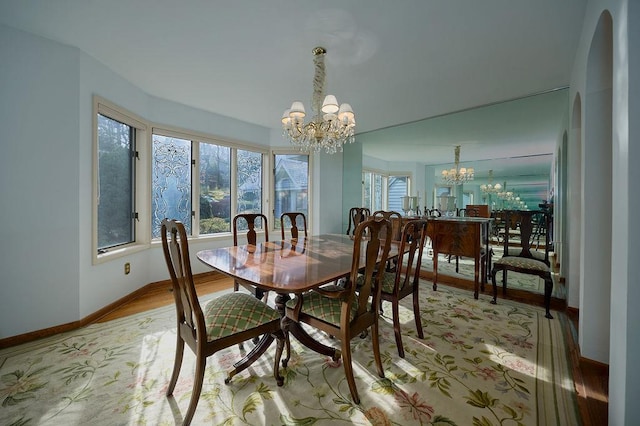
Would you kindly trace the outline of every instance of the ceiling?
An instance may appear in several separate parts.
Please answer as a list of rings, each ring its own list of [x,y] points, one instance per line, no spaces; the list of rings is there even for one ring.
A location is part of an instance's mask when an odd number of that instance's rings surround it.
[[[310,105],[313,73],[312,47],[326,47],[327,93],[335,94],[340,102],[350,102],[356,114],[357,141],[362,140],[365,155],[389,161],[420,161],[435,165],[453,162],[453,145],[462,145],[462,161],[531,156],[553,153],[567,105],[553,90],[567,87],[582,25],[586,0],[546,0],[524,1],[496,0],[405,0],[398,2],[375,0],[305,1],[293,0],[181,1],[169,0],[1,0],[0,22],[79,48],[151,95],[278,130],[282,113],[295,99]],[[538,102],[535,107],[521,101],[539,93],[550,93],[546,102]],[[380,138],[387,130],[409,123],[394,135],[393,144]],[[481,111],[506,110],[510,117],[488,116]]]

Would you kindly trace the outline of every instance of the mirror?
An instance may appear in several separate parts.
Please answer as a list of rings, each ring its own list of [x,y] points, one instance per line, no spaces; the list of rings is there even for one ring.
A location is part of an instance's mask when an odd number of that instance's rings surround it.
[[[522,208],[526,205],[529,210],[539,209],[538,205],[549,198],[553,154],[542,154],[541,155],[494,159],[460,163],[461,167],[473,167],[475,171],[475,179],[462,185],[464,193],[473,192],[474,196],[473,204],[486,204],[491,205],[492,209],[511,208]],[[502,187],[499,193],[491,192],[484,192],[480,185],[497,184],[499,183]],[[436,167],[436,182],[441,182],[441,170],[446,169],[446,166]],[[505,196],[506,191],[512,193],[510,199]],[[490,171],[492,171],[492,179],[490,180]]]

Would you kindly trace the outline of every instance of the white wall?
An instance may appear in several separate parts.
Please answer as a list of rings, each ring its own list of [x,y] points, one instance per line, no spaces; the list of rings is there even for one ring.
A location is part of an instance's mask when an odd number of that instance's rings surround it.
[[[150,249],[98,265],[92,265],[92,96],[96,94],[148,120],[251,144],[269,145],[270,141],[269,129],[201,111],[151,96],[126,81],[97,61],[77,49],[0,25],[0,55],[3,59],[0,68],[0,126],[3,130],[0,164],[0,189],[3,251],[0,257],[0,339],[79,320],[147,284],[168,278],[159,243]],[[191,243],[192,262],[196,273],[209,270],[193,257],[198,248],[229,245],[231,239]],[[123,275],[124,262],[131,262],[131,274]]]
[[[81,180],[78,168],[79,154],[78,51],[0,25],[0,125],[2,129],[0,163],[0,237],[0,338],[77,320],[79,312],[79,249],[78,240],[79,204],[78,191]]]
[[[640,334],[636,331],[640,320],[640,310],[635,306],[640,295],[640,282],[637,271],[640,249],[640,225],[635,217],[640,208],[640,198],[634,186],[640,181],[640,172],[633,165],[640,161],[640,129],[637,118],[640,114],[640,90],[638,86],[640,71],[640,2],[623,0],[591,0],[587,5],[582,33],[572,73],[570,99],[581,99],[574,106],[581,105],[582,114],[571,113],[572,118],[582,117],[580,134],[571,136],[571,142],[579,138],[585,142],[582,149],[591,150],[594,146],[585,141],[599,134],[599,127],[589,120],[599,120],[598,113],[605,114],[597,92],[588,83],[589,57],[597,25],[604,10],[611,14],[613,25],[613,61],[610,116],[611,120],[611,134],[603,136],[610,141],[613,168],[611,174],[611,215],[614,219],[603,222],[611,224],[611,260],[610,275],[599,283],[589,283],[582,274],[593,271],[583,264],[598,265],[607,252],[595,257],[589,250],[582,262],[580,297],[580,317],[598,320],[610,325],[609,329],[580,327],[580,348],[588,351],[581,356],[598,360],[601,354],[596,347],[607,341],[609,370],[609,425],[635,424],[640,416],[640,373],[637,366],[640,361]],[[591,195],[597,200],[601,194],[584,184],[594,185],[592,181],[582,179],[583,196]],[[610,289],[610,294],[598,300],[600,289],[597,284]],[[588,168],[594,156],[593,152],[582,153]],[[589,212],[582,212],[582,217],[589,219]],[[583,233],[594,231],[583,226]],[[599,65],[591,68],[592,76]],[[603,208],[594,201],[596,209]],[[572,248],[575,241],[570,234]],[[581,245],[585,246],[584,233]]]

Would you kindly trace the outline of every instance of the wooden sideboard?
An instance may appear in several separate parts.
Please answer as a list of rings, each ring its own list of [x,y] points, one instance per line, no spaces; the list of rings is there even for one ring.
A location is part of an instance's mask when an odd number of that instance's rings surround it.
[[[438,270],[438,257],[440,253],[456,256],[469,257],[474,259],[474,296],[477,300],[481,284],[484,291],[484,285],[487,281],[487,274],[491,269],[491,260],[489,244],[490,218],[472,217],[438,217],[429,219],[428,228],[428,236],[432,239],[433,259],[433,289],[437,290]]]

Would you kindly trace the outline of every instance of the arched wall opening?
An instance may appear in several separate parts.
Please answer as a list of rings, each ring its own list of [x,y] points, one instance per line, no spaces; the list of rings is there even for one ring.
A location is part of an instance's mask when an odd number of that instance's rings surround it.
[[[582,160],[582,179],[583,183],[581,245],[581,278],[579,340],[582,355],[587,358],[609,364],[611,277],[612,219],[614,211],[612,204],[612,168],[613,134],[612,130],[613,104],[613,23],[611,15],[605,11],[600,17],[589,49],[586,73],[586,90],[584,102],[584,126]]]
[[[567,294],[567,307],[579,309],[580,303],[580,258],[581,236],[582,206],[582,198],[583,194],[581,177],[582,163],[582,100],[579,92],[574,99],[572,107],[571,132],[571,138],[568,144],[567,155],[567,173],[568,177],[567,194],[567,217],[572,218],[566,222],[567,240],[564,250],[564,258],[566,265],[566,278],[565,282]]]

